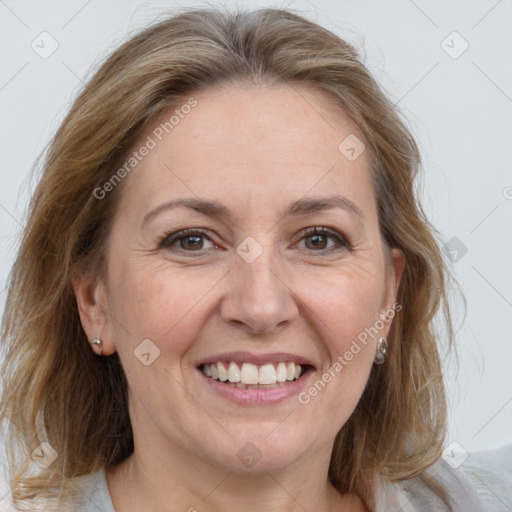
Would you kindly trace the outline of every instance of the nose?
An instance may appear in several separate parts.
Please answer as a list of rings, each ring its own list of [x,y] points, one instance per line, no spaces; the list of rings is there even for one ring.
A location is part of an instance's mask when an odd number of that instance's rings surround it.
[[[272,334],[280,331],[299,315],[299,309],[293,292],[287,284],[284,274],[277,267],[264,251],[254,262],[248,263],[239,257],[228,277],[228,289],[220,305],[220,310],[223,320],[250,334]]]

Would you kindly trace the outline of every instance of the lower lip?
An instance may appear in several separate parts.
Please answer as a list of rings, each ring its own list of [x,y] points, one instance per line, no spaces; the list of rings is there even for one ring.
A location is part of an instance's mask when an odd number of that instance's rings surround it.
[[[308,368],[304,374],[298,379],[282,386],[276,388],[262,389],[241,389],[221,382],[208,377],[200,370],[199,371],[205,383],[209,386],[211,390],[222,397],[241,405],[261,405],[277,403],[299,394],[304,388],[309,377],[313,372],[313,368]]]

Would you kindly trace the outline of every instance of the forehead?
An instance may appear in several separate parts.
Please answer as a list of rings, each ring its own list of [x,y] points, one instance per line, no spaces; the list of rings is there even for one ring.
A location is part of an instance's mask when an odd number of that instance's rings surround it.
[[[356,159],[347,158],[345,141],[356,142],[358,153],[363,147],[363,138],[356,126],[341,110],[334,107],[333,100],[325,93],[299,85],[281,84],[267,87],[226,85],[186,96],[163,114],[142,134],[134,150],[144,145],[151,146],[129,177],[126,193],[148,208],[154,207],[155,203],[183,195],[222,198],[227,201],[244,203],[247,194],[270,201],[283,200],[287,194],[291,196],[304,195],[311,191],[317,195],[324,192],[342,192],[361,202],[364,195],[373,195],[367,151],[363,151]],[[229,190],[238,192],[236,196],[227,194]]]

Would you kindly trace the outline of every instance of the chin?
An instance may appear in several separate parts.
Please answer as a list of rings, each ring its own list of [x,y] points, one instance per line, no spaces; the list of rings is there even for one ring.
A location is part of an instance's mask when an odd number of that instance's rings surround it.
[[[271,424],[255,424],[250,426],[244,425],[242,431],[234,435],[225,434],[217,441],[211,436],[212,444],[204,447],[204,454],[217,464],[237,473],[256,473],[280,470],[292,465],[301,459],[307,451],[312,450],[310,429],[303,430],[304,434],[300,436],[296,425],[278,425],[274,422]]]

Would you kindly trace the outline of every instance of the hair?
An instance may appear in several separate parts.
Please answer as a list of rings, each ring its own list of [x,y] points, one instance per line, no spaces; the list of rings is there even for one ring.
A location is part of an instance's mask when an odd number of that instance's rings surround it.
[[[443,335],[451,343],[453,332],[447,298],[449,272],[438,245],[436,232],[427,220],[419,202],[414,181],[420,166],[420,150],[395,108],[368,71],[355,48],[330,31],[287,10],[268,9],[246,12],[204,8],[183,11],[157,22],[132,37],[109,56],[84,86],[47,149],[41,175],[29,206],[28,219],[10,276],[2,329],[4,390],[0,408],[0,420],[8,420],[8,449],[13,501],[18,504],[41,497],[71,496],[73,490],[66,480],[117,465],[133,453],[133,437],[128,410],[127,382],[117,354],[99,358],[93,353],[81,324],[72,285],[75,278],[85,272],[98,279],[105,275],[105,247],[123,183],[99,200],[93,192],[104,185],[125,160],[144,129],[162,113],[194,92],[229,83],[262,85],[301,84],[326,93],[359,128],[369,152],[381,234],[387,248],[399,248],[405,256],[405,265],[396,300],[404,309],[394,317],[388,339],[389,347],[385,365],[374,366],[357,408],[336,436],[329,468],[329,479],[340,492],[357,491],[370,504],[376,477],[395,481],[422,474],[441,454],[446,430],[446,401],[438,343]],[[47,469],[34,465],[30,453],[44,440],[56,450],[58,457]],[[434,318],[439,309],[449,328],[441,331]]]

